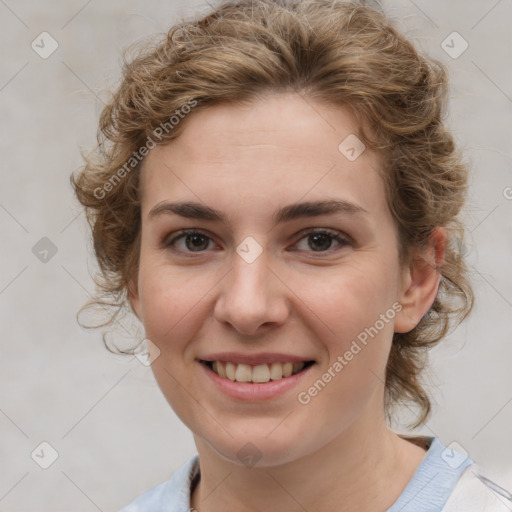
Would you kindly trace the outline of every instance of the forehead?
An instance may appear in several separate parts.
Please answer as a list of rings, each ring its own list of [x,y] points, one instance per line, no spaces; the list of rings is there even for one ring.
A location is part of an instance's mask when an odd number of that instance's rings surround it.
[[[222,210],[256,208],[261,211],[274,212],[281,204],[301,200],[315,200],[335,197],[356,203],[376,215],[382,215],[386,207],[383,184],[379,173],[380,157],[367,149],[355,160],[348,159],[343,141],[348,140],[353,145],[360,127],[348,108],[324,104],[292,93],[268,96],[249,105],[220,104],[189,114],[183,133],[168,144],[152,149],[144,163],[142,174],[142,213],[144,218],[156,203],[171,199],[194,200]]]

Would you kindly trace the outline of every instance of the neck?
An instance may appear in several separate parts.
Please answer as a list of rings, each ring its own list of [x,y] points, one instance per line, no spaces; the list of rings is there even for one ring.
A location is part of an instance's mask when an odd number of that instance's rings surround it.
[[[425,450],[401,438],[389,429],[383,417],[376,423],[373,417],[370,422],[360,418],[339,436],[315,452],[292,462],[278,466],[262,468],[255,467],[249,468],[224,459],[199,437],[195,439],[200,458],[201,479],[191,498],[191,507],[199,512],[218,512],[228,510],[247,512],[262,510],[270,512],[286,510],[290,512],[309,510],[360,512],[368,510],[385,511],[393,504],[406,486],[424,457]]]

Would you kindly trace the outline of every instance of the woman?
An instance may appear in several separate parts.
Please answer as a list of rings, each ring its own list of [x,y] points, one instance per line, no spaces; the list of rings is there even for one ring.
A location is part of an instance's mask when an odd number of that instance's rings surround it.
[[[102,272],[97,303],[111,302],[120,309],[126,302],[143,325],[153,373],[168,403],[192,432],[199,453],[170,478],[123,508],[123,512],[146,511],[363,511],[502,511],[511,495],[483,476],[482,471],[466,454],[433,437],[403,436],[390,429],[394,406],[408,400],[418,406],[417,427],[427,420],[431,403],[419,380],[427,350],[443,339],[453,318],[460,322],[471,312],[473,297],[463,256],[457,250],[464,238],[464,227],[457,217],[465,201],[468,173],[442,120],[446,97],[446,73],[440,64],[419,54],[379,11],[362,4],[312,0],[298,2],[261,0],[224,3],[202,19],[176,25],[158,46],[146,49],[125,66],[123,81],[101,117],[99,150],[72,182],[92,228],[96,255]]]

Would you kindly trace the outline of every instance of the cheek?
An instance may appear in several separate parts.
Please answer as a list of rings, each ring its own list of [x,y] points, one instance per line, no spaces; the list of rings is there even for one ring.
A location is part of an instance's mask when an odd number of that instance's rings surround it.
[[[378,269],[377,265],[368,260],[367,264],[347,266],[327,275],[322,279],[313,276],[309,279],[300,276],[301,284],[301,297],[318,318],[328,327],[328,331],[337,352],[342,349],[367,328],[373,326],[380,316],[392,308],[394,298],[390,275],[385,268]],[[379,331],[388,332],[393,324],[387,321],[384,328],[379,321]]]
[[[195,389],[192,367],[195,363],[192,355],[188,356],[189,342],[197,337],[197,333],[205,319],[208,295],[207,294],[218,280],[211,278],[211,283],[208,275],[202,274],[199,280],[193,270],[174,267],[165,263],[155,261],[151,262],[141,260],[139,287],[144,322],[145,334],[160,350],[158,357],[153,361],[151,368],[161,392],[171,407],[187,426],[192,429],[198,423],[204,423],[203,412],[191,398],[199,395]]]
[[[197,323],[194,319],[198,317],[207,299],[207,292],[213,288],[216,281],[203,272],[199,281],[192,270],[187,270],[156,262],[152,266],[150,262],[141,266],[139,285],[139,290],[146,336],[157,344],[161,351],[180,351],[197,329]]]
[[[325,434],[335,434],[349,425],[361,412],[376,390],[383,390],[387,362],[393,334],[393,320],[396,313],[392,307],[393,301],[389,279],[383,271],[371,270],[371,265],[358,267],[347,268],[326,280],[324,285],[308,286],[308,282],[303,282],[307,302],[315,314],[308,316],[319,318],[314,329],[328,353],[328,361],[324,362],[321,369],[322,375],[315,375],[301,390],[305,401],[310,400],[308,404],[302,406],[310,422],[316,422],[315,418],[329,418],[336,427]],[[328,330],[322,327],[327,324]]]

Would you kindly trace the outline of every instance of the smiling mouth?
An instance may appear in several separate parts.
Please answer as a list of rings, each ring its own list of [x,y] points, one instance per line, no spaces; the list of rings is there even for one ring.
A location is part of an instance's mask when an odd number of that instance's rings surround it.
[[[266,383],[273,381],[280,380],[297,374],[303,371],[314,363],[314,361],[290,362],[275,362],[268,364],[251,365],[220,361],[206,361],[199,361],[220,377],[226,379],[233,381],[247,383]]]

